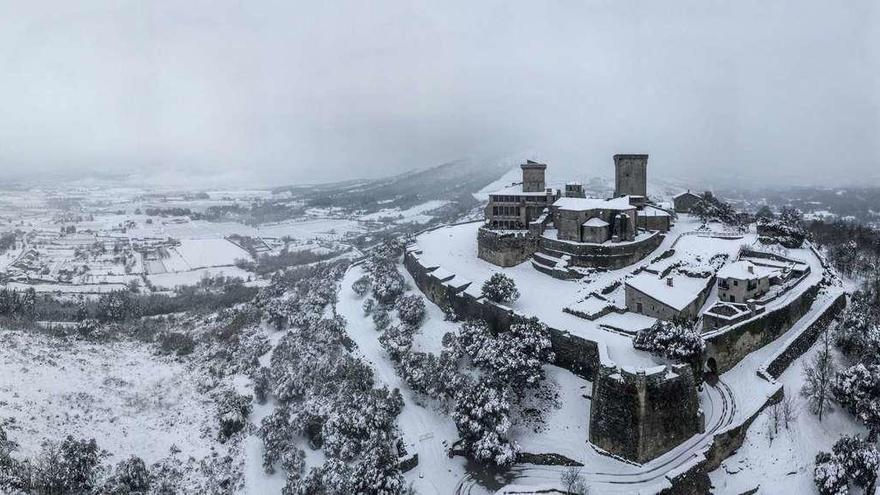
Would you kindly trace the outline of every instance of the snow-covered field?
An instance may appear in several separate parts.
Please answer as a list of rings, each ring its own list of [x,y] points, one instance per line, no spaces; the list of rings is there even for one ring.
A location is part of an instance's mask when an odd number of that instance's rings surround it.
[[[233,265],[238,259],[251,260],[251,256],[244,250],[225,239],[184,239],[176,250],[185,261],[190,270],[204,268]]]
[[[11,439],[20,444],[20,455],[36,454],[44,440],[58,440],[69,434],[77,438],[95,438],[100,447],[111,453],[113,462],[132,454],[140,456],[149,464],[168,455],[173,444],[184,457],[203,458],[217,449],[216,410],[211,400],[200,391],[200,377],[174,358],[156,356],[144,345],[136,343],[91,343],[61,340],[29,332],[0,330],[0,416]]]
[[[369,221],[391,220],[397,223],[410,223],[423,224],[429,222],[433,217],[428,214],[430,211],[435,210],[447,204],[447,201],[433,200],[412,207],[404,210],[396,209],[384,209],[377,212],[361,216],[359,219]]]

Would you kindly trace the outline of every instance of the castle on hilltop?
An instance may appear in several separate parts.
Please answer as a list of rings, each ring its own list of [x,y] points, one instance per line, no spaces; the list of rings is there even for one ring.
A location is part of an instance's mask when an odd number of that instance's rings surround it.
[[[478,235],[479,257],[500,266],[514,266],[533,256],[533,265],[541,271],[560,278],[578,278],[583,275],[582,268],[619,268],[638,261],[658,246],[671,227],[675,214],[652,203],[647,196],[647,155],[641,154],[614,154],[615,174],[615,190],[613,198],[586,198],[582,184],[574,182],[567,183],[562,190],[547,187],[545,176],[547,165],[529,160],[521,165],[522,181],[490,194],[485,213],[486,220]]]

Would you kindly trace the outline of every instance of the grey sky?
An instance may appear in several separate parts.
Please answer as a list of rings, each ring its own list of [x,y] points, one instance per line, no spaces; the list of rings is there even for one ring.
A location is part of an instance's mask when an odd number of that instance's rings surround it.
[[[563,170],[603,170],[615,152],[650,152],[652,172],[750,181],[761,177],[800,178],[803,183],[852,182],[864,173],[880,184],[880,5],[876,0],[826,1],[709,0],[512,2],[320,1],[0,1],[0,177],[69,172],[118,172],[160,177],[205,176],[213,180],[271,184],[375,176],[466,157],[481,158],[515,155],[527,150]]]

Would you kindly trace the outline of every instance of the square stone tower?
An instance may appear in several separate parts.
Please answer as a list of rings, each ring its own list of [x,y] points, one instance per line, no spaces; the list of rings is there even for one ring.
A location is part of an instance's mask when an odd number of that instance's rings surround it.
[[[615,197],[627,195],[640,196],[647,197],[646,176],[648,154],[617,154],[613,156],[616,172],[615,179]]]
[[[527,162],[521,165],[523,181],[523,192],[544,192],[546,187],[545,180],[545,172],[547,165],[529,160]]]

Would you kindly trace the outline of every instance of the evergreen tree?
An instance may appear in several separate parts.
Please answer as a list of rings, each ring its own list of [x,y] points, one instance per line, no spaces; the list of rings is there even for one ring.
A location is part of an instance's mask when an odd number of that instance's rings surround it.
[[[482,296],[496,303],[509,303],[514,301],[519,298],[520,294],[516,287],[515,282],[509,277],[501,273],[494,273],[481,287]]]
[[[519,447],[506,437],[511,425],[509,416],[510,410],[509,394],[504,389],[483,380],[473,385],[463,388],[458,395],[452,415],[457,427],[463,446],[477,462],[493,464],[502,467],[507,467],[515,462]]]
[[[875,441],[880,430],[880,365],[876,364],[867,365],[860,363],[838,373],[832,384],[832,392],[837,402],[864,423],[868,429],[870,441]]]
[[[645,350],[673,359],[689,362],[701,356],[705,349],[705,343],[699,331],[683,324],[659,320],[656,324],[649,328],[640,330],[633,340],[633,346],[637,349]]]

